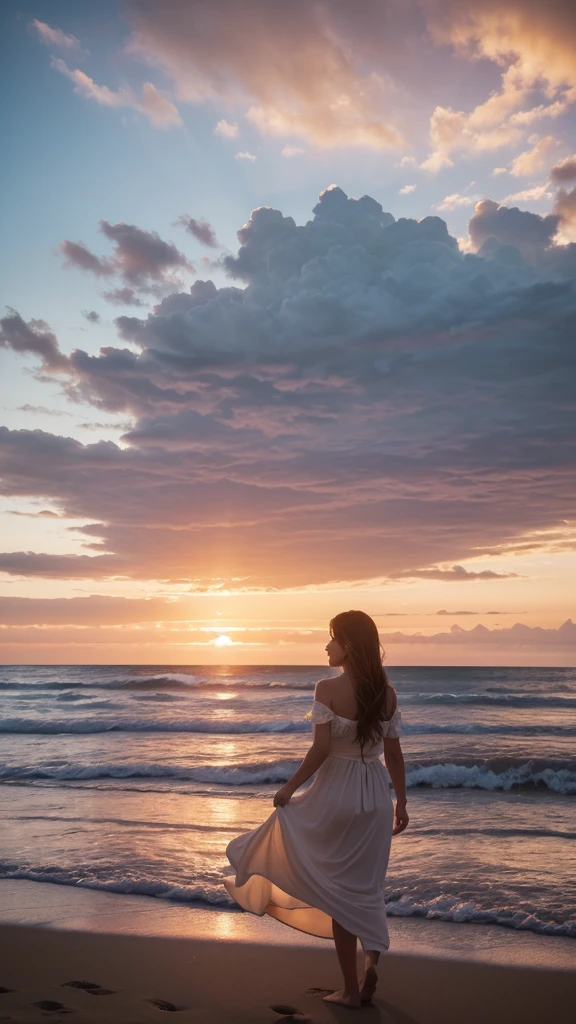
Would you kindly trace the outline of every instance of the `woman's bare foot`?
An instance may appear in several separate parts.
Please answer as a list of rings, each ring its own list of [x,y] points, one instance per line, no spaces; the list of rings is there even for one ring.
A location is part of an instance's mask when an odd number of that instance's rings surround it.
[[[362,1005],[360,995],[353,997],[344,990],[334,992],[323,997],[324,1001],[340,1005],[351,1008],[361,1008]]]
[[[372,965],[367,967],[361,983],[360,992],[361,1004],[366,1005],[370,1004],[377,986],[378,979],[378,975],[375,967]]]

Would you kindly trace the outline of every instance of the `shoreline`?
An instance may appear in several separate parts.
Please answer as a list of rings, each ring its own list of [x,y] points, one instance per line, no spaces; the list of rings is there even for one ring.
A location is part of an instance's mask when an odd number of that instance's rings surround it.
[[[142,894],[121,894],[94,889],[24,879],[0,879],[0,927],[35,927],[57,930],[119,935],[125,934],[155,937],[199,938],[227,942],[244,942],[282,947],[302,947],[333,950],[332,940],[316,937],[284,925],[266,915],[260,918],[239,908],[213,907],[174,901]],[[539,963],[543,966],[576,970],[576,942],[572,937],[541,934],[525,929],[512,929],[499,925],[435,920],[419,917],[396,917],[389,915],[388,920],[391,942],[389,954],[396,952],[441,956],[446,958],[493,962],[493,952],[497,951],[497,962],[509,964]]]
[[[93,884],[83,885],[81,881],[48,876],[44,872],[41,877],[28,877],[32,872],[18,872],[18,877],[0,877],[0,923],[2,923],[1,895],[10,891],[5,887],[11,883],[22,886],[39,886],[80,893],[91,893],[104,895],[119,901],[117,905],[120,920],[130,904],[125,904],[126,900],[141,900],[150,908],[153,902],[155,907],[163,905],[169,908],[181,908],[198,915],[218,913],[226,915],[242,915],[247,913],[234,904],[205,901],[200,897],[196,899],[187,899],[177,896],[172,897],[169,885],[164,892],[119,890]],[[387,917],[390,928],[398,930],[402,928],[400,922],[412,923],[439,924],[446,926],[456,926],[458,930],[470,928],[494,931],[495,943],[499,944],[498,936],[502,931],[518,935],[528,934],[546,941],[555,940],[574,942],[576,938],[573,922],[549,926],[531,917],[530,924],[538,924],[542,927],[533,927],[522,922],[514,925],[509,917],[498,918],[491,911],[479,911],[477,916],[468,914],[464,916],[456,909],[454,916],[428,916],[422,913],[411,913],[401,904],[391,902],[387,907]],[[59,902],[57,895],[53,900],[42,896],[41,905],[51,907]],[[11,923],[37,923],[16,917]],[[491,920],[482,919],[481,914],[492,916]]]
[[[316,1024],[354,1019],[352,1011],[326,1006],[313,988],[336,988],[339,979],[333,942],[294,932],[271,919],[168,903],[143,896],[130,896],[17,880],[0,880],[0,940],[2,968],[1,986],[15,990],[0,994],[0,1019],[5,1013],[14,1022],[40,1022],[48,1015],[60,1020],[60,1012],[43,1010],[33,1004],[48,999],[73,1011],[77,1024],[158,1020],[163,1011],[146,1000],[165,1000],[177,1007],[182,1023],[209,1021],[214,1024],[246,1024],[279,1020],[271,1005],[291,1006]],[[381,989],[373,1007],[359,1011],[367,1024],[499,1024],[519,1019],[525,1024],[540,1024],[544,1020],[568,1024],[576,996],[576,946],[571,939],[515,932],[489,925],[460,924],[457,929],[442,921],[390,918],[391,948],[381,959]],[[67,981],[88,981],[107,990],[96,998],[85,990],[67,987]]]

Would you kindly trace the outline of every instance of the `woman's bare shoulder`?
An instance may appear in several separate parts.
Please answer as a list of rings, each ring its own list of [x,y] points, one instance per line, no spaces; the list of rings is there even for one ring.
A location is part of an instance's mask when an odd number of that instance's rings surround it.
[[[330,684],[334,682],[334,677],[325,677],[320,679],[316,682],[315,689],[315,696],[317,697],[322,694],[327,694],[331,688]]]
[[[315,700],[328,706],[331,710],[335,711],[335,703],[339,706],[341,702],[342,689],[341,686],[342,675],[339,676],[325,677],[319,680],[316,684],[314,698]]]

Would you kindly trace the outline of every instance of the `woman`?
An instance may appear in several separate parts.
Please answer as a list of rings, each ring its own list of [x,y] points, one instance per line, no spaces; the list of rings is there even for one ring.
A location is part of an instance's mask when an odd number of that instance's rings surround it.
[[[311,934],[334,939],[344,983],[342,990],[325,996],[326,1001],[356,1008],[371,1001],[377,982],[376,966],[381,951],[388,949],[389,941],[383,892],[392,836],[400,833],[408,826],[404,764],[399,740],[401,724],[396,695],[383,669],[377,628],[373,620],[360,610],[338,614],[330,623],[329,665],[342,667],[341,675],[320,680],[316,685],[311,719],[314,726],[313,744],[296,773],[274,796],[275,810],[262,826],[231,841],[226,851],[236,874],[223,880],[228,892],[243,908],[260,915],[266,913],[284,923]],[[359,983],[356,966],[357,938],[365,952],[365,974]],[[295,792],[316,772],[312,785],[294,797]],[[394,812],[390,792],[390,778],[397,796]],[[383,751],[386,769],[379,759]]]

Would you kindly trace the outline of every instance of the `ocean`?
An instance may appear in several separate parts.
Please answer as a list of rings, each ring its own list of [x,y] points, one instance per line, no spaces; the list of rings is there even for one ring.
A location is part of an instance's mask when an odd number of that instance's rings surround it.
[[[0,666],[0,812],[3,824],[0,846],[0,877],[147,895],[227,911],[234,908],[220,880],[227,871],[225,847],[231,838],[260,824],[271,812],[273,792],[294,772],[310,741],[309,713],[316,679],[336,672],[322,667]],[[388,669],[403,714],[410,820],[408,831],[393,840],[386,895],[389,914],[502,926],[576,938],[576,669],[402,667]]]

